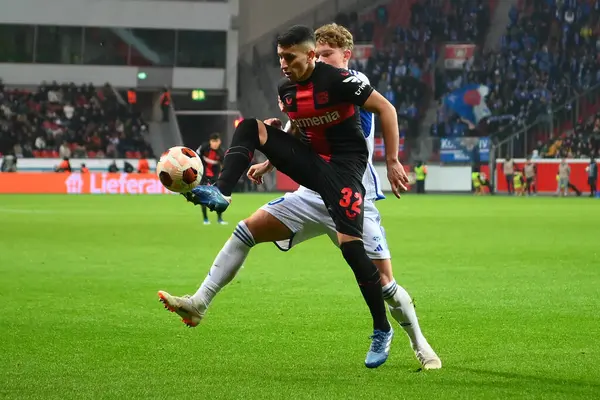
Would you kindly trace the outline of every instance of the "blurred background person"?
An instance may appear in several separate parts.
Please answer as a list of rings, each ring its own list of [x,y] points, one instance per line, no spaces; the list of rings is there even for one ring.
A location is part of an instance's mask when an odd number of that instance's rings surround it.
[[[537,185],[536,180],[537,166],[532,161],[530,156],[525,164],[524,168],[525,182],[527,189],[527,194],[530,196],[533,190],[533,194],[537,194]]]
[[[3,157],[2,165],[0,167],[0,172],[16,172],[17,170],[17,160],[16,156],[12,153],[10,153]]]
[[[596,194],[596,188],[598,177],[598,167],[594,158],[592,157],[589,164],[586,168],[586,170],[588,177],[588,183],[590,190],[590,197],[594,197]]]
[[[425,165],[420,161],[418,161],[414,169],[416,180],[417,193],[420,194],[425,194],[425,182],[427,174],[427,166]]]
[[[221,147],[222,143],[219,133],[213,133],[210,137],[208,142],[202,144],[196,151],[202,161],[204,169],[201,185],[214,185],[219,175],[222,164],[224,153]],[[206,205],[201,206],[204,224],[207,225],[211,223],[208,217]],[[217,213],[217,224],[225,225],[228,223],[222,219],[222,213]]]

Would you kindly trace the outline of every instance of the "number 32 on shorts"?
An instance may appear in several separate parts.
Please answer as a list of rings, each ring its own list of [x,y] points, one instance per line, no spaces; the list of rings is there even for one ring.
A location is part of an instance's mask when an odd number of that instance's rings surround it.
[[[346,208],[346,215],[349,219],[353,220],[362,212],[360,207],[363,201],[362,194],[358,192],[353,192],[352,188],[346,187],[341,190],[342,197],[338,204],[343,208]]]

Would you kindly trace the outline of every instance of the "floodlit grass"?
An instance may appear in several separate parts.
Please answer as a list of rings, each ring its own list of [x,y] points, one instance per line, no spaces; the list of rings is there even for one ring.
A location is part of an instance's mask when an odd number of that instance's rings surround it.
[[[388,363],[373,371],[362,365],[369,344],[370,318],[349,268],[327,238],[320,238],[283,253],[270,243],[255,247],[236,280],[216,298],[201,326],[190,330],[160,306],[155,292],[161,288],[176,294],[193,293],[208,271],[212,261],[238,221],[275,196],[271,195],[237,195],[225,216],[230,226],[202,225],[200,209],[175,196],[0,196],[0,279],[3,297],[0,318],[0,398],[19,399],[51,398],[58,399],[110,398],[119,399],[417,399],[596,398],[600,393],[600,201],[592,199],[414,196],[378,202],[392,251],[396,279],[414,296],[423,331],[445,364],[441,371],[417,372],[419,366],[401,329],[396,325],[397,334]]]

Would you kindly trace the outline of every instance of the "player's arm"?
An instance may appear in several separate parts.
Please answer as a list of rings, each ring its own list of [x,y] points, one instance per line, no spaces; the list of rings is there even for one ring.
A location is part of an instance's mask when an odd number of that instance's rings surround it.
[[[396,197],[400,197],[400,192],[407,191],[408,177],[402,165],[398,159],[399,131],[397,115],[395,107],[384,97],[376,91],[367,83],[354,76],[350,75],[344,70],[339,70],[337,78],[335,82],[335,88],[340,97],[341,101],[351,103],[361,107],[379,116],[382,128],[385,147],[388,178],[390,182],[392,190]]]
[[[374,90],[364,104],[363,108],[379,116],[381,123],[382,130],[385,147],[385,152],[386,162],[398,162],[398,156],[399,134],[398,119],[395,107],[384,97],[379,93]]]

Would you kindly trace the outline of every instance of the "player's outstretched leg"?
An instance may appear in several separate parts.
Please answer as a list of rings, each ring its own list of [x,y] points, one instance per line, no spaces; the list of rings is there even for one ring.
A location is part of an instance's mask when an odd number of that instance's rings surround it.
[[[421,364],[423,369],[427,370],[438,369],[442,367],[441,361],[422,333],[415,310],[413,302],[407,291],[393,280],[383,287],[383,296],[387,303],[391,314],[404,330],[409,338],[411,345],[416,357]]]
[[[223,163],[223,168],[215,186],[202,185],[195,188],[185,196],[187,199],[195,204],[201,204],[206,206],[213,211],[222,212],[226,210],[231,201],[231,194],[240,177],[248,167],[253,157],[256,148],[260,146],[258,121],[255,119],[246,119],[239,124],[234,133],[230,147],[226,152]]]
[[[244,222],[240,222],[235,229],[232,236],[223,247],[215,259],[207,277],[194,295],[181,297],[173,296],[166,292],[162,291],[158,292],[159,299],[169,311],[177,313],[182,319],[185,324],[191,327],[195,327],[199,324],[212,300],[216,294],[234,278],[247,256],[250,250],[255,244],[255,242],[252,234]]]

